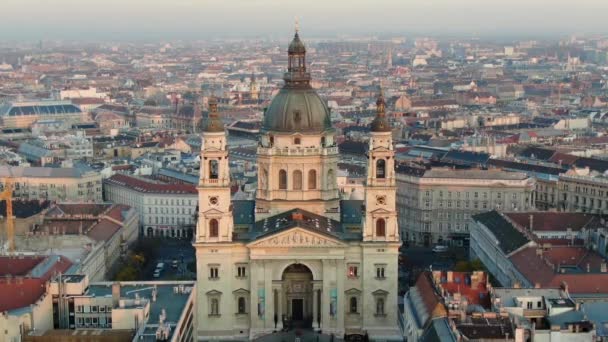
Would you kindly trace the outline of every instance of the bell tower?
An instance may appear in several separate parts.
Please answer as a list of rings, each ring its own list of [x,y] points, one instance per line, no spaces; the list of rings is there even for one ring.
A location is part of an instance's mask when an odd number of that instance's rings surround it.
[[[199,198],[199,206],[196,239],[196,243],[221,242],[232,242],[233,220],[231,204],[229,164],[227,145],[227,138],[224,130],[224,126],[219,116],[217,101],[212,97],[208,102],[209,114],[202,136],[202,145],[200,157],[200,172],[198,188]]]
[[[363,236],[364,241],[400,242],[396,210],[396,192],[394,164],[394,153],[391,128],[386,118],[384,97],[381,90],[376,102],[377,106],[376,116],[371,125],[371,135],[369,143],[365,203],[365,220]]]

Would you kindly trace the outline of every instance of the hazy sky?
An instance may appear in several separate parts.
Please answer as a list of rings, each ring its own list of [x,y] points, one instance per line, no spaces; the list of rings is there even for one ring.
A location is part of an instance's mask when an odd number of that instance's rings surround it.
[[[529,36],[553,34],[608,33],[608,0],[37,0],[0,0],[0,40],[25,39],[29,40],[48,39],[118,40],[141,39],[201,39],[213,37],[262,35],[280,37],[287,35],[293,28],[294,17],[299,17],[302,33],[306,36],[333,36],[343,34],[370,34],[389,33],[393,34],[496,35]]]

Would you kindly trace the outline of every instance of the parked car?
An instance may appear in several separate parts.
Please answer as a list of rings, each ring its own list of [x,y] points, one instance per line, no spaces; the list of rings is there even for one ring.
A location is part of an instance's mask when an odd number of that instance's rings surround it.
[[[443,253],[448,251],[448,246],[442,245],[435,245],[432,250],[433,252],[438,253]]]

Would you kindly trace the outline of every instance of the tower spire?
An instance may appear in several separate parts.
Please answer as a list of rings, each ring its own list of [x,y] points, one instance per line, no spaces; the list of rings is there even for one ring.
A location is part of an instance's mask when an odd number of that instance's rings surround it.
[[[298,35],[299,31],[299,20],[297,16],[293,19],[295,19],[294,26],[295,30],[295,34]]]
[[[391,130],[390,126],[386,118],[385,108],[386,104],[382,87],[380,87],[379,93],[376,102],[376,116],[371,124],[371,132],[385,132]]]

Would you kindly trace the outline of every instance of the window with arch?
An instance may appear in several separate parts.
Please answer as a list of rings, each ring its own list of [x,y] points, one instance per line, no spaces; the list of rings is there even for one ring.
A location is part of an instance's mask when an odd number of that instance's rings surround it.
[[[294,144],[296,145],[300,145],[301,143],[301,139],[299,137],[295,137],[297,138],[294,138]]]
[[[210,315],[219,315],[219,299],[217,298],[212,298],[210,304]]]
[[[246,312],[246,301],[245,297],[239,297],[237,301],[237,313],[240,314],[245,314]]]
[[[279,173],[279,189],[284,190],[288,189],[287,188],[287,181],[288,183],[287,176],[287,172],[284,170],[280,170]]]
[[[352,313],[356,313],[358,312],[358,308],[357,297],[351,297],[349,301],[349,312]]]
[[[308,175],[308,189],[311,190],[316,189],[317,185],[316,187],[317,174],[316,170],[312,169],[313,170],[309,170]]]
[[[383,218],[379,218],[376,222],[376,236],[381,237],[385,237],[386,235],[386,222]]]
[[[293,173],[293,181],[292,179],[293,185],[293,189],[296,190],[302,190],[302,172],[299,170],[295,170]]]
[[[211,237],[215,238],[219,236],[219,223],[217,219],[211,219],[209,223],[209,237]]]
[[[209,163],[209,178],[212,179],[218,179],[219,177],[219,162],[216,160],[210,160]]]
[[[379,178],[385,178],[386,168],[386,161],[383,159],[378,159],[376,163],[376,177]]]

